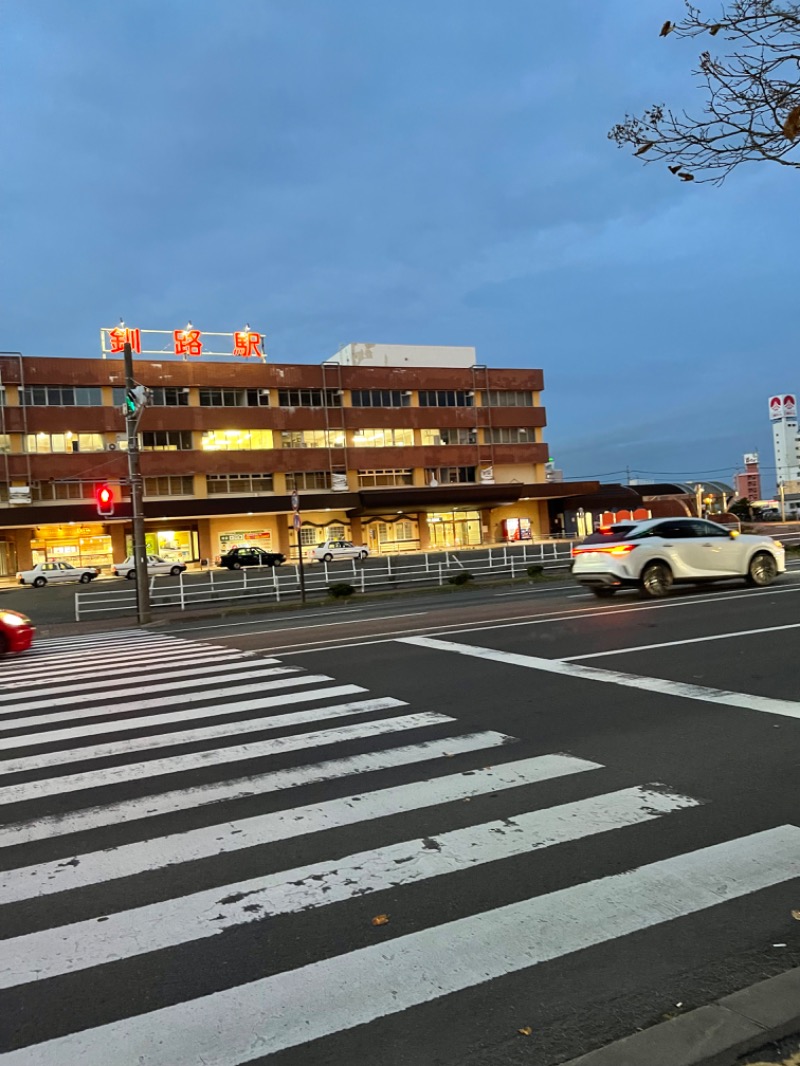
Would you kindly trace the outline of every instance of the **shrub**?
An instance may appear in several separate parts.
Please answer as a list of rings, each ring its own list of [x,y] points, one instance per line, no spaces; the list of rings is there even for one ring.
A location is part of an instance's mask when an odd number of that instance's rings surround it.
[[[328,595],[333,598],[346,598],[352,595],[355,591],[354,586],[346,582],[342,582],[338,583],[335,583],[328,586]]]
[[[463,586],[474,580],[474,575],[467,571],[460,571],[447,579],[450,584],[457,586]]]
[[[544,566],[540,564],[533,564],[527,566],[526,571],[530,578],[536,578],[541,576],[544,572]]]

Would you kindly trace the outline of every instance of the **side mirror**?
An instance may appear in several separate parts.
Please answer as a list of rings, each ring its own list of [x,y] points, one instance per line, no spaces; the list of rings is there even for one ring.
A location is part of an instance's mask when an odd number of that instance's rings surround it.
[[[737,538],[740,534],[738,530],[730,529],[729,534],[730,538],[733,539]]]

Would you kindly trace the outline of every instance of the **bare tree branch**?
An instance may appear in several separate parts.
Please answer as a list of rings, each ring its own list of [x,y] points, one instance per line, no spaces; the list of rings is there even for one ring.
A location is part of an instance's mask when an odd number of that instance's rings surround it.
[[[719,58],[704,50],[692,75],[700,82],[707,101],[699,118],[656,103],[638,117],[628,115],[607,134],[620,147],[629,147],[647,163],[663,161],[680,180],[722,183],[730,172],[745,162],[769,162],[800,169],[800,50],[800,2],[785,0],[731,0],[723,5],[718,19],[705,19],[699,8],[686,0],[686,14],[680,22],[665,21],[658,32],[662,37],[693,38],[704,35],[729,41],[728,54]]]

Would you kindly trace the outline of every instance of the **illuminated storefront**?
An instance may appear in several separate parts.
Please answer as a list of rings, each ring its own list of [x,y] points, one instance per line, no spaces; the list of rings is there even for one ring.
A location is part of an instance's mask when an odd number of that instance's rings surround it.
[[[102,527],[90,525],[70,525],[37,528],[31,540],[31,549],[33,564],[59,561],[78,566],[110,567],[114,563],[111,537],[101,532]]]
[[[431,548],[454,548],[479,545],[483,542],[481,519],[479,511],[456,511],[454,512],[430,512],[427,517]]]
[[[168,560],[188,563],[198,561],[200,557],[199,542],[199,535],[196,528],[189,529],[163,530],[150,530],[146,532],[145,537],[146,550],[147,554],[158,555]],[[126,538],[126,551],[128,555],[133,554],[132,539],[130,533]]]

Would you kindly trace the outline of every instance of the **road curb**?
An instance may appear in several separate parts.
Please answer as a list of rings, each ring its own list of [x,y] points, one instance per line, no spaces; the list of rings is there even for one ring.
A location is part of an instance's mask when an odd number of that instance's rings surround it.
[[[767,979],[701,1007],[566,1062],[561,1066],[694,1066],[733,1066],[739,1056],[800,1031],[800,966],[772,978]]]

